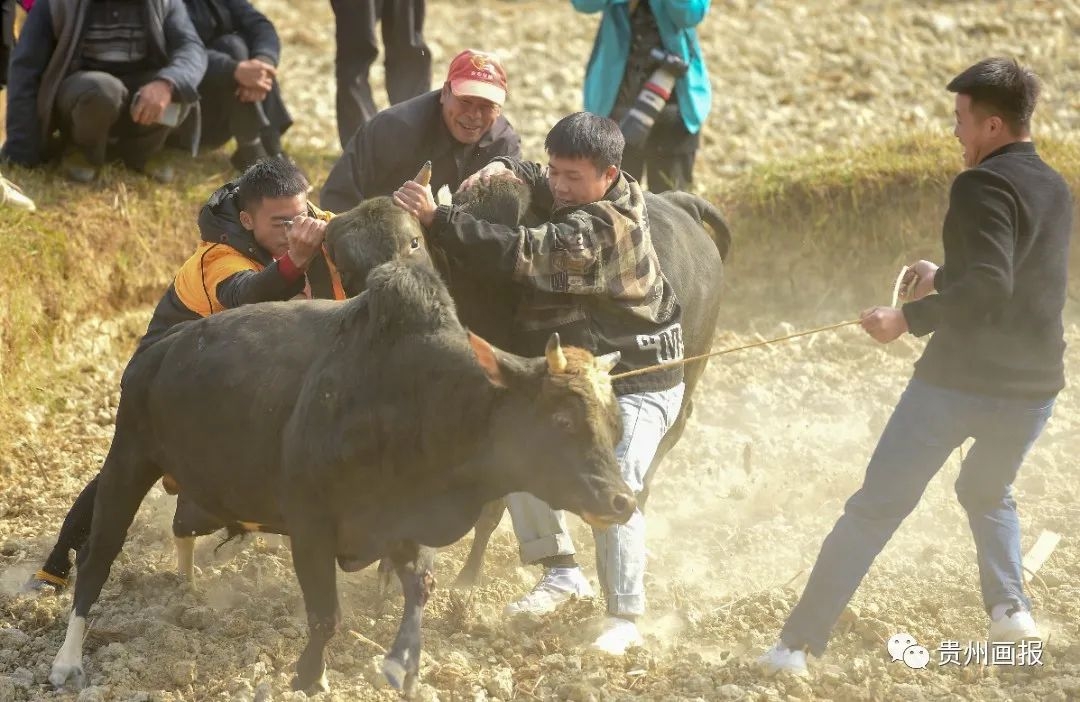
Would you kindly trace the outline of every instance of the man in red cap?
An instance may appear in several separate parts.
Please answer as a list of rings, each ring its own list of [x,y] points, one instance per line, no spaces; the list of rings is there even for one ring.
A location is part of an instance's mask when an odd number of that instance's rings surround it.
[[[320,207],[340,214],[367,198],[391,194],[406,181],[411,180],[426,161],[432,161],[431,188],[436,192],[444,185],[454,192],[464,179],[497,157],[520,158],[520,141],[509,122],[501,115],[507,94],[507,75],[499,59],[490,53],[470,49],[461,52],[451,62],[446,80],[441,88],[385,109],[356,131],[329,175],[320,195]]]

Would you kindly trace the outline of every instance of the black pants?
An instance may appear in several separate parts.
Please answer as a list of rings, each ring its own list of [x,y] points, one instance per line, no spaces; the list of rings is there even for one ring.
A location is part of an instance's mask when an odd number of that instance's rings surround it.
[[[155,72],[143,72],[120,76],[98,71],[80,71],[71,74],[60,83],[55,108],[65,144],[80,148],[92,164],[101,166],[109,155],[121,158],[131,167],[142,168],[151,156],[161,150],[171,130],[168,126],[156,124],[148,125],[136,124],[131,117],[130,107],[133,98],[140,87],[154,79]]]
[[[61,528],[57,541],[45,562],[43,570],[56,577],[66,578],[72,565],[69,555],[70,550],[80,550],[90,534],[98,481],[98,476],[95,476],[84,488],[70,508]]]
[[[691,134],[686,128],[681,116],[672,104],[657,119],[644,144],[639,147],[627,146],[624,151],[622,169],[644,185],[647,177],[648,188],[655,193],[670,190],[687,190],[693,180],[693,168],[700,141],[700,134]],[[622,117],[617,111],[611,117],[617,121]]]
[[[369,69],[378,56],[375,26],[381,20],[381,31],[385,52],[386,85],[390,105],[396,104],[426,92],[431,89],[431,55],[422,35],[426,0],[331,0],[336,22],[336,54],[335,59],[337,119],[340,143],[343,149],[355,132],[375,114],[376,110],[369,80]]]
[[[14,30],[14,22],[16,11],[16,0],[0,0],[0,90],[5,87],[7,83],[8,67],[15,43]]]
[[[260,139],[268,154],[275,155],[281,152],[281,137],[293,121],[284,103],[277,80],[262,103],[241,102],[236,96],[236,80],[231,72],[208,71],[199,85],[201,119],[200,149],[216,149],[234,137],[240,146]],[[211,41],[209,47],[228,54],[238,62],[250,59],[249,50],[241,36],[228,33]],[[193,114],[169,136],[169,145],[187,149],[191,144],[195,127],[195,120]]]

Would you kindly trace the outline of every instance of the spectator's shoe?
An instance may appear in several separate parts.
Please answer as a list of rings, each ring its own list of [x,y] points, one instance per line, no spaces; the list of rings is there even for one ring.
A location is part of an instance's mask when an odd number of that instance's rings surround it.
[[[989,641],[994,642],[1003,642],[1018,643],[1022,641],[1041,641],[1042,639],[1035,622],[1030,612],[1019,608],[1012,608],[1002,617],[991,622],[989,630]]]
[[[62,159],[61,164],[64,174],[67,179],[77,183],[86,184],[90,183],[97,177],[98,167],[93,165],[84,154],[78,151],[74,151],[65,155]]]
[[[230,158],[230,162],[238,171],[242,172],[258,161],[269,156],[261,142],[257,141],[251,144],[239,146]]]
[[[19,187],[7,179],[0,176],[0,206],[9,206],[33,212],[37,209],[32,199],[26,196]]]
[[[22,593],[58,594],[62,593],[70,584],[70,579],[61,577],[49,573],[44,570],[39,570],[22,586]]]
[[[595,641],[589,647],[594,650],[612,655],[622,656],[630,646],[644,646],[644,640],[635,622],[616,616],[609,616],[604,619],[602,631]]]
[[[570,568],[549,568],[535,587],[527,595],[505,606],[504,612],[507,617],[522,613],[543,614],[551,612],[575,596],[581,598],[593,597],[593,591],[591,586],[579,567]]]
[[[785,673],[801,677],[808,676],[807,660],[805,650],[792,650],[786,647],[783,643],[778,641],[770,650],[757,659],[757,663],[769,677],[782,673]]]
[[[165,157],[165,153],[155,153],[148,159],[142,163],[125,158],[123,163],[132,170],[158,181],[161,185],[169,185],[176,177],[176,169]]]
[[[163,184],[171,184],[175,178],[175,168],[160,154],[155,154],[148,159],[143,165],[135,167],[135,170],[151,178],[157,182]]]

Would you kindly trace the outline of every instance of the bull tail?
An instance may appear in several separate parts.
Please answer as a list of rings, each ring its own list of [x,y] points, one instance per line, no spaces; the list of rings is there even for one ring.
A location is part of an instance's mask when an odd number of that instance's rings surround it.
[[[732,240],[730,229],[722,213],[716,206],[695,194],[679,191],[670,191],[662,194],[665,198],[688,213],[699,223],[707,225],[713,240],[723,261],[727,262],[731,250]]]
[[[238,523],[233,523],[226,526],[226,534],[220,539],[219,543],[215,546],[214,551],[215,557],[220,549],[238,538],[242,543],[246,538],[249,532]]]

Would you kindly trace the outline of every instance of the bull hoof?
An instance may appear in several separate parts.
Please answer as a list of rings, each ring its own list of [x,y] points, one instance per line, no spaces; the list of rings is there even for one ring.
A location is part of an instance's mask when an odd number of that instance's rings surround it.
[[[397,690],[403,691],[408,674],[404,665],[396,660],[388,657],[383,660],[381,671],[390,686]]]
[[[70,580],[66,578],[61,578],[39,570],[22,586],[21,593],[32,593],[48,595],[60,595],[70,584]]]
[[[62,689],[66,684],[70,682],[72,688],[76,690],[80,690],[84,688],[86,683],[86,677],[81,665],[76,665],[60,663],[55,663],[52,667],[49,677],[49,681],[56,690]]]
[[[316,680],[309,682],[301,680],[300,675],[294,676],[291,682],[290,686],[293,691],[302,691],[309,696],[329,691],[329,687],[325,665],[321,674]]]

